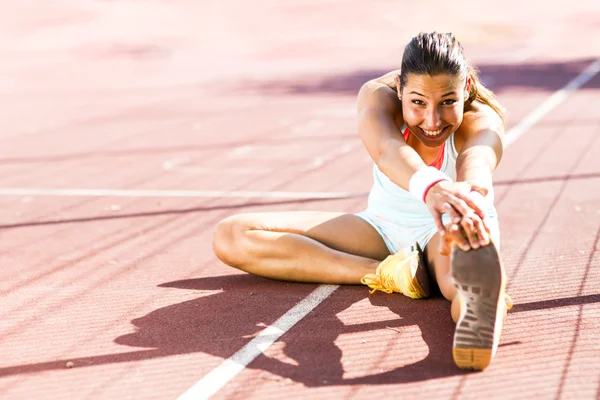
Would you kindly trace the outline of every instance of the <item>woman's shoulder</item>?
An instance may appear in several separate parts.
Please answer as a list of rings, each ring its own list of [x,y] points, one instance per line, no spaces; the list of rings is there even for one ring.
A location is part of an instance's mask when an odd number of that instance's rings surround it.
[[[399,70],[394,70],[384,74],[383,75],[379,77],[374,79],[375,82],[382,84],[390,88],[391,89],[395,92],[396,92],[396,85],[395,80],[400,74],[400,70],[398,69]]]
[[[465,111],[463,116],[463,120],[460,126],[455,133],[454,139],[457,150],[460,151],[464,142],[469,139],[480,134],[484,130],[497,130],[499,134],[504,134],[504,122],[502,118],[493,108],[486,104],[479,101],[473,101]]]
[[[401,109],[401,105],[399,101],[394,82],[395,70],[378,78],[371,79],[363,84],[358,93],[358,109],[381,109],[395,114]]]
[[[397,92],[396,88],[395,79],[399,74],[400,70],[396,70],[387,73],[375,78],[370,79],[364,83],[359,91],[359,97],[366,92],[370,94],[375,93],[380,96],[382,95],[384,96],[397,98]]]

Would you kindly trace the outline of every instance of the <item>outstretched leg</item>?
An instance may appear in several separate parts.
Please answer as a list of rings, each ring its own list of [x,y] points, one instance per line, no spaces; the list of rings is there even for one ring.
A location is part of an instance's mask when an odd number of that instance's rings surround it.
[[[378,266],[390,253],[378,232],[368,223],[361,218],[351,214],[324,212],[297,211],[293,212],[255,213],[235,215],[220,222],[215,231],[213,247],[216,256],[226,264],[253,274],[273,279],[289,281],[336,284],[360,284],[362,276],[374,272]]]

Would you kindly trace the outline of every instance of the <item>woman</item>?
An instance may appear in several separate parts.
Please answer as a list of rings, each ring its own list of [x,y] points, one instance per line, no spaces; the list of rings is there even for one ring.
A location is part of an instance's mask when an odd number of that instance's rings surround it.
[[[457,324],[453,349],[455,362],[461,368],[482,370],[488,366],[496,352],[505,311],[505,274],[497,252],[499,237],[497,215],[493,205],[492,174],[501,158],[504,129],[503,110],[490,91],[479,82],[475,69],[468,65],[461,46],[452,34],[420,33],[406,46],[400,69],[364,84],[358,95],[358,133],[374,163],[374,182],[366,210],[356,214],[321,212],[294,212],[243,214],[224,219],[215,229],[214,253],[226,264],[257,275],[280,280],[334,284],[366,284],[375,291],[400,292],[414,299],[431,295],[429,275],[445,297],[452,302],[451,314]]]

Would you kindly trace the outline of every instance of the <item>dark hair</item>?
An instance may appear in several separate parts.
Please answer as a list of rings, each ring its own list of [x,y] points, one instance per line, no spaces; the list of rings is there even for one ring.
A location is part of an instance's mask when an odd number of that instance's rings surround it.
[[[496,99],[494,94],[479,81],[479,71],[468,63],[462,46],[452,33],[425,33],[421,32],[418,36],[414,37],[405,48],[402,60],[400,78],[401,89],[405,86],[408,74],[426,74],[432,76],[443,74],[454,75],[465,79],[469,76],[472,82],[468,99],[464,102],[466,107],[474,101],[477,100],[490,106],[504,121],[505,111]]]

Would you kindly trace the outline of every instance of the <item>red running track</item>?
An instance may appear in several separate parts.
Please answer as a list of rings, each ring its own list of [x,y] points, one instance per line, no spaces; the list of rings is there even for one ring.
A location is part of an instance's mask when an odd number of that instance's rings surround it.
[[[214,2],[59,1],[46,5],[3,1],[0,19],[1,79],[0,222],[2,265],[0,272],[0,392],[2,399],[46,398],[57,399],[176,399],[235,354],[319,287],[314,285],[275,282],[240,273],[217,262],[210,247],[215,223],[232,213],[279,210],[323,210],[354,212],[363,209],[371,182],[371,163],[356,134],[354,107],[356,92],[365,80],[398,67],[402,46],[420,30],[455,31],[481,75],[508,109],[510,134],[554,94],[596,62],[600,48],[595,36],[600,10],[594,1],[579,0],[555,7],[542,2],[467,2],[461,7],[440,0],[417,6],[414,2],[296,1]],[[455,368],[450,352],[453,327],[447,302],[439,297],[420,302],[385,294],[370,295],[361,285],[336,288],[248,365],[221,385],[215,379],[208,382],[217,399],[427,397],[446,399],[494,398],[513,399],[597,399],[600,395],[600,288],[598,244],[600,221],[600,112],[600,75],[587,74],[592,78],[535,121],[507,150],[495,178],[502,233],[502,251],[515,306],[508,316],[497,358],[484,373],[466,373]]]

